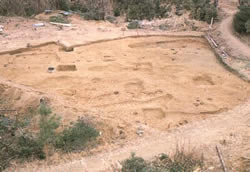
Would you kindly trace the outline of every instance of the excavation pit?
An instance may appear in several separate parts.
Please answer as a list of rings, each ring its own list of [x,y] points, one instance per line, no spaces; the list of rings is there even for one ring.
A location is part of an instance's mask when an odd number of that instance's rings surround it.
[[[76,71],[77,70],[76,65],[58,65],[57,67],[57,71]]]
[[[161,130],[167,130],[194,121],[203,119],[228,110],[237,105],[245,101],[249,96],[249,85],[234,75],[229,72],[217,61],[215,56],[205,39],[198,37],[174,37],[153,36],[149,37],[129,38],[90,44],[74,48],[74,51],[68,52],[60,51],[57,45],[48,45],[37,48],[33,48],[28,51],[1,55],[0,68],[1,76],[20,84],[28,85],[43,92],[61,97],[67,104],[67,106],[77,109],[83,109],[90,112],[98,112],[98,119],[105,119],[106,124],[114,127],[121,123],[125,126],[123,130],[133,130],[138,123],[146,125],[150,128]],[[52,75],[43,70],[49,66],[57,66],[57,72]],[[67,120],[75,119],[75,117],[68,115]],[[5,68],[4,64],[9,64]],[[76,64],[68,66],[66,64]]]

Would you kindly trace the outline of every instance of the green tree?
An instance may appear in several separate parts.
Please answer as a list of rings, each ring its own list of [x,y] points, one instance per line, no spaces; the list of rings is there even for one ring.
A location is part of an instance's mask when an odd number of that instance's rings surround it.
[[[246,26],[247,25],[249,25],[247,23],[250,18],[250,6],[241,6],[240,5],[239,10],[235,15],[233,21],[233,25],[236,32],[241,33],[247,33],[248,29]]]

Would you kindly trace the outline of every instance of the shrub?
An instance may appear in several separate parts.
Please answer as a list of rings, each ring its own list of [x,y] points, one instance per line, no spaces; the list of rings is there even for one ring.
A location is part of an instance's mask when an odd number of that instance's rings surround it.
[[[87,6],[84,4],[77,1],[73,3],[70,8],[72,11],[78,11],[82,13],[86,13],[88,10]]]
[[[68,11],[70,8],[68,0],[58,0],[58,9],[66,11]]]
[[[65,3],[69,1],[68,0],[35,0],[0,0],[0,15],[7,16],[13,16],[17,15],[24,16],[30,16],[42,12],[46,9],[66,9],[63,4],[64,2],[65,1]]]
[[[248,20],[245,24],[246,32],[249,33],[250,33],[250,20]]]
[[[144,171],[147,167],[148,165],[144,159],[140,157],[135,156],[135,153],[131,153],[131,157],[130,158],[125,160],[124,162],[123,160],[122,167],[122,172],[140,172]]]
[[[144,20],[142,19],[152,20],[153,18],[157,18],[166,17],[169,9],[163,2],[165,1],[163,0],[119,0],[115,0],[114,3],[115,4],[113,8],[114,9],[114,13],[115,17],[116,15],[118,16],[122,13],[124,13],[126,16],[127,21],[136,20]]]
[[[248,27],[247,29],[246,25],[250,17],[250,6],[242,6],[238,8],[240,9],[239,10],[235,15],[233,21],[233,25],[236,32],[241,33],[247,33]]]
[[[140,23],[138,22],[140,21],[135,20],[130,22],[129,21],[127,28],[130,29],[137,29],[141,27]]]
[[[56,135],[55,130],[59,127],[60,123],[60,118],[56,117],[56,115],[52,115],[54,116],[42,116],[39,123],[40,129],[38,137],[38,141],[42,144],[46,144],[52,142]]]
[[[81,120],[78,120],[77,122],[73,124],[74,125],[66,129],[64,129],[64,131],[57,136],[55,143],[55,147],[64,151],[64,152],[68,152],[82,150],[85,148],[88,142],[95,139],[99,134],[97,130],[88,124]]]
[[[155,16],[154,5],[151,0],[133,0],[133,3],[131,2],[128,7],[127,16],[127,20],[144,20],[142,19],[152,20],[154,17]]]
[[[183,151],[177,150],[171,159],[168,155],[164,154],[158,157],[154,160],[150,162],[145,161],[143,158],[135,156],[135,155],[136,154],[132,153],[130,158],[127,159],[122,162],[122,172],[135,172],[133,171],[140,172],[166,172],[189,172],[194,171],[199,168],[203,170],[203,159],[202,157],[198,158],[192,153],[186,153]]]
[[[113,11],[115,17],[117,17],[121,15],[120,9],[118,8],[114,8]]]
[[[25,133],[21,132],[20,134],[20,131],[24,131],[25,129],[23,124],[24,123],[17,120],[13,120],[9,118],[2,116],[0,116],[0,171],[4,170],[6,168],[10,165],[11,160],[15,159],[24,161],[33,157],[39,159],[43,159],[45,158],[45,154],[43,151],[43,145],[39,143],[36,139],[26,132]]]
[[[65,17],[61,15],[56,15],[58,16],[52,16],[49,18],[50,22],[62,23],[66,24],[70,23],[69,20]]]
[[[46,157],[44,150],[45,145],[54,146],[66,152],[77,150],[81,150],[85,148],[88,142],[94,139],[98,136],[98,131],[83,121],[79,120],[72,126],[66,129],[60,133],[56,133],[56,129],[60,126],[60,118],[56,117],[56,114],[52,115],[52,111],[49,107],[44,104],[41,104],[37,112],[39,112],[39,132],[33,133],[29,132],[29,121],[25,118],[21,120],[14,120],[10,118],[0,115],[0,171],[6,169],[10,164],[11,160],[15,159],[21,161],[29,160],[33,158],[38,159],[45,159]]]
[[[203,168],[203,157],[197,158],[192,152],[190,153],[186,153],[182,150],[177,149],[177,150],[172,159],[168,165],[167,168],[169,168],[171,172],[181,171],[179,172],[186,171],[193,171],[197,169],[197,167]]]
[[[191,9],[191,14],[193,18],[197,20],[206,21],[208,23],[210,22],[213,17],[215,19],[217,16],[217,10],[213,3],[212,5],[210,2],[210,0],[192,0],[191,5],[190,3]]]
[[[106,14],[97,10],[92,9],[94,10],[90,11],[89,11],[80,15],[86,20],[104,20],[105,15]]]
[[[43,147],[44,145],[37,140],[34,139],[34,138],[26,136],[21,136],[18,138],[17,145],[17,150],[16,150],[18,154],[18,158],[23,159],[29,159],[30,157],[34,157],[38,159],[45,159],[46,157],[45,153],[43,151]]]

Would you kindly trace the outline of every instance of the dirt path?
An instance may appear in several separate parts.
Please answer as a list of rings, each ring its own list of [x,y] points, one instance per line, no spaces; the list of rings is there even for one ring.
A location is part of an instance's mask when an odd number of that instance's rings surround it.
[[[250,47],[246,44],[245,44],[233,34],[232,26],[233,18],[234,14],[238,11],[234,9],[230,9],[231,6],[226,3],[231,3],[227,1],[224,2],[223,2],[222,6],[221,6],[223,10],[228,16],[227,18],[222,21],[219,27],[219,31],[220,31],[222,35],[220,36],[223,38],[230,48],[231,48],[235,51],[245,56],[246,57],[250,58]]]

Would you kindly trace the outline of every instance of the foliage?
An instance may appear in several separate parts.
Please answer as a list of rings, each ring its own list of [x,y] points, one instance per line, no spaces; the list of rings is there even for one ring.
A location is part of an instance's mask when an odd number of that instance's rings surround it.
[[[145,171],[145,169],[146,169],[148,165],[146,161],[143,158],[135,156],[135,153],[132,153],[130,158],[125,160],[124,162],[123,160],[122,167],[122,172],[135,172],[133,171],[140,172]]]
[[[210,2],[210,0],[192,0],[190,5],[191,13],[192,17],[197,20],[206,21],[208,23],[210,22],[213,17],[215,19],[217,16],[217,10],[213,3],[212,5]]]
[[[56,115],[52,114],[52,110],[47,106],[45,104],[41,104],[37,112],[39,113],[38,119],[39,131],[32,133],[29,128],[30,120],[25,118],[16,120],[0,115],[0,171],[6,169],[10,164],[12,160],[24,161],[34,159],[45,159],[46,157],[44,150],[45,145],[54,146],[66,152],[77,150],[82,150],[87,146],[88,142],[95,139],[98,135],[98,131],[83,121],[79,120],[70,127],[65,129],[60,133],[56,132],[56,130],[60,124],[60,118],[56,117]]]
[[[102,12],[101,12],[97,9],[92,9],[92,10],[81,14],[82,17],[86,20],[104,20],[104,17],[106,15]]]
[[[182,11],[185,10],[190,10],[192,18],[197,19],[195,20],[205,21],[208,23],[210,22],[212,18],[216,19],[217,15],[217,10],[214,4],[211,3],[211,0],[172,0],[172,3],[176,5],[176,14],[178,15],[182,15]]]
[[[159,18],[166,17],[169,9],[168,8],[163,2],[163,0],[119,0],[115,0],[114,4],[116,5],[113,7],[115,16],[119,16],[121,12],[122,13],[126,14],[126,18],[128,21],[135,20],[142,20],[144,19],[151,20],[155,18]]]
[[[64,131],[57,136],[55,143],[55,147],[64,151],[64,152],[68,152],[80,150],[84,149],[89,141],[94,140],[99,134],[97,130],[88,124],[81,120],[79,120],[70,127],[65,129],[64,130]]]
[[[30,136],[20,136],[19,138],[18,136],[17,147],[18,145],[18,150],[16,150],[18,155],[18,158],[23,159],[30,159],[28,158],[33,157],[39,159],[45,159],[46,157],[45,153],[43,151],[43,144],[41,143],[37,140]]]
[[[236,32],[241,33],[247,33],[249,29],[249,25],[248,21],[250,18],[250,6],[245,6],[243,5],[239,7],[239,11],[235,14],[233,21],[233,25]]]
[[[71,8],[70,7],[68,0],[58,0],[58,9],[62,10],[67,11]]]
[[[39,136],[38,134],[38,139],[41,144],[44,144],[52,142],[56,135],[55,130],[59,127],[60,123],[60,118],[56,117],[56,115],[51,115],[53,116],[42,116],[39,123],[40,129]]]
[[[27,126],[22,124],[24,123],[17,120],[15,120],[2,116],[0,116],[0,171],[4,170],[6,168],[10,165],[11,160],[15,159],[20,160],[27,160],[33,157],[34,158],[39,159],[43,159],[45,158],[45,154],[42,149],[43,149],[43,145],[42,145],[33,137],[29,134],[27,133],[23,133],[24,127]]]
[[[176,152],[171,159],[167,154],[163,154],[154,160],[150,162],[145,161],[143,158],[135,156],[134,152],[133,154],[132,152],[131,157],[122,162],[122,172],[135,172],[133,171],[140,172],[169,172],[190,172],[195,170],[198,168],[202,169],[203,167],[203,159],[202,157],[198,158],[192,153],[186,153],[182,150],[181,152],[178,148]]]
[[[139,29],[141,27],[139,21],[135,20],[130,22],[129,21],[127,28],[130,29]]]
[[[42,12],[46,9],[58,9],[67,10],[68,0],[41,0],[37,1],[33,0],[0,0],[0,15],[7,16],[16,16],[14,15],[23,16],[31,16]]]
[[[72,4],[71,9],[71,10],[76,11],[78,11],[79,15],[83,17],[86,20],[104,20],[105,18],[105,7],[107,6],[107,2],[104,0],[101,1],[97,0],[86,0],[82,1],[77,1]]]
[[[61,15],[56,15],[58,16],[52,16],[49,18],[50,22],[62,23],[66,24],[70,23],[68,19],[65,17]]]
[[[245,24],[246,32],[249,33],[250,33],[250,20],[248,20]]]
[[[239,0],[240,4],[240,6],[246,6],[250,4],[250,0]]]

